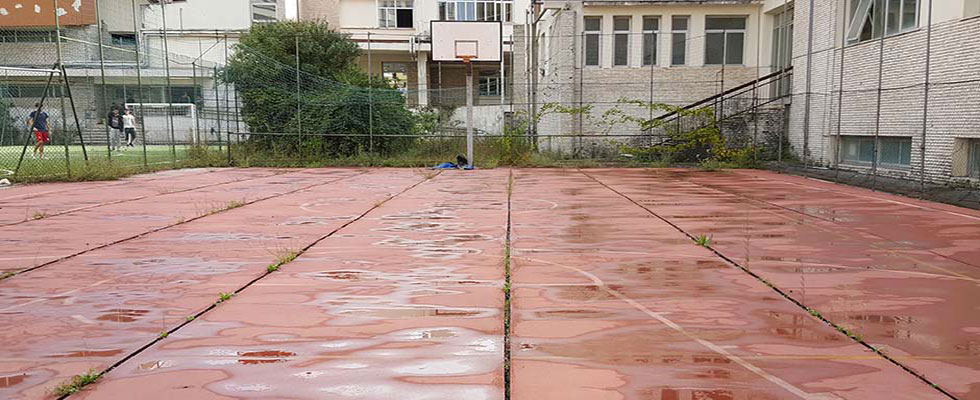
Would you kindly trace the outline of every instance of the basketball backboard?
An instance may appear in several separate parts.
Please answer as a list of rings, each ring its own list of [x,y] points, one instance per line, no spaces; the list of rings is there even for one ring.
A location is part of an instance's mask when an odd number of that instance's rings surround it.
[[[502,25],[500,21],[431,21],[430,26],[432,53],[432,61],[462,62],[465,58],[475,62],[500,62],[502,58],[502,47],[501,43]]]

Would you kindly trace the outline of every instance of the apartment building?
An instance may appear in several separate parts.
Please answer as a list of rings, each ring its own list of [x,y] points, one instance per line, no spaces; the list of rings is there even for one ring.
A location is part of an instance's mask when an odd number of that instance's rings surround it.
[[[301,0],[299,6],[299,18],[325,21],[333,28],[346,33],[359,44],[363,51],[359,61],[361,68],[372,75],[382,75],[392,81],[405,92],[408,103],[414,106],[459,106],[465,104],[465,68],[459,63],[433,62],[431,55],[430,21],[437,20],[463,21],[501,21],[504,57],[502,63],[474,63],[474,104],[478,106],[475,114],[477,130],[497,133],[506,113],[511,110],[511,87],[514,47],[514,27],[524,23],[530,0],[376,0]]]
[[[216,113],[218,107],[225,107],[224,131],[229,129],[228,115],[233,115],[234,91],[215,85],[214,68],[222,64],[240,35],[254,24],[276,21],[283,17],[283,0],[169,0],[163,4],[156,0],[0,0],[0,67],[51,68],[60,58],[68,73],[80,123],[90,142],[105,142],[104,118],[110,105],[128,103],[193,104],[196,113]],[[26,115],[43,92],[47,76],[29,71],[0,70],[0,86],[3,96],[14,99],[13,115]],[[216,117],[204,118],[205,126],[198,126],[187,106],[176,108],[174,122],[177,140],[182,140],[192,129],[195,133],[206,132],[218,124]],[[147,140],[151,142],[169,140],[169,117],[164,109],[147,108],[141,116],[147,119]],[[55,120],[61,120],[62,110],[58,101],[65,93],[59,88],[50,93],[55,101],[49,104],[49,112]],[[60,25],[62,41],[57,40],[56,25]]]
[[[542,116],[537,127],[537,134],[547,136],[559,133],[589,135],[628,135],[641,133],[638,126],[626,124],[611,126],[601,116],[614,107],[636,117],[656,116],[649,109],[620,102],[630,100],[684,106],[753,80],[783,66],[786,62],[766,40],[780,16],[766,13],[762,1],[652,1],[585,0],[581,1],[544,1],[534,12],[539,16],[536,23],[519,29],[515,47],[527,50],[515,58],[524,68],[517,70],[516,82],[527,82],[527,88],[515,89],[519,103],[539,107],[543,104],[556,103],[571,107],[591,106],[589,115],[554,114]],[[574,140],[548,140],[546,144],[556,145],[556,150],[571,150]]]
[[[795,67],[794,92],[789,131],[791,143],[801,156],[805,147],[811,163],[877,174],[915,180],[922,178],[932,182],[975,181],[980,177],[980,39],[980,0],[814,0],[812,47],[808,39],[809,1],[798,1],[795,10],[796,27],[793,50]],[[928,106],[926,102],[926,61],[929,65]],[[810,116],[806,115],[806,91],[810,93]],[[811,83],[807,91],[807,75]],[[813,70],[807,74],[808,64]]]

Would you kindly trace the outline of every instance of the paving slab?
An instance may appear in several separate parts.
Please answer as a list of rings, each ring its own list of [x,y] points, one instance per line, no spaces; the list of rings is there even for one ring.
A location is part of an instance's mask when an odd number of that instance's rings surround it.
[[[946,397],[925,383],[813,317],[753,277],[729,265],[670,226],[582,173],[566,170],[517,171],[512,200],[513,330],[511,399],[937,399]],[[609,171],[604,178],[620,177],[630,171]],[[647,185],[648,190],[663,190],[658,185]]]
[[[283,398],[298,399],[503,399],[503,297],[508,170],[491,170],[475,173],[448,171],[403,193],[318,244],[292,262],[247,288],[242,293],[116,368],[79,398],[116,399],[140,394],[140,398],[159,399]]]
[[[799,178],[759,172],[728,172],[712,173],[684,170],[607,170],[588,173],[691,234],[712,236],[712,247],[785,291],[788,295],[865,340],[961,399],[980,399],[980,298],[977,294],[980,275],[980,222],[975,211]]]
[[[286,195],[273,197],[68,259],[3,281],[0,293],[0,343],[0,383],[0,398],[40,398],[57,383],[93,368],[100,371],[123,358],[217,301],[220,293],[233,292],[265,273],[267,266],[287,254],[305,248],[387,198],[424,179],[411,170],[380,170],[372,172],[340,169],[324,169],[281,175],[247,187],[224,187],[225,193],[212,192],[213,199],[238,199],[302,189]]]
[[[3,237],[0,241],[5,251],[0,257],[0,271],[20,271],[44,265],[48,263],[157,230],[166,228],[254,200],[278,196],[293,191],[320,184],[336,177],[348,177],[358,173],[351,169],[332,169],[318,172],[311,170],[290,171],[284,174],[267,170],[257,170],[247,173],[252,179],[230,183],[202,187],[195,190],[166,194],[64,214],[18,224],[0,227]],[[221,175],[195,176],[204,179],[222,180]],[[98,192],[87,196],[99,196]],[[104,201],[112,200],[108,196]]]
[[[290,172],[286,170],[260,169],[209,169],[193,173],[160,175],[152,179],[142,178],[104,184],[75,185],[69,190],[53,188],[49,190],[30,191],[4,196],[5,192],[0,192],[0,221],[0,229],[8,225],[28,222],[42,224],[44,219],[71,212],[130,201],[145,199],[167,194],[191,190]]]

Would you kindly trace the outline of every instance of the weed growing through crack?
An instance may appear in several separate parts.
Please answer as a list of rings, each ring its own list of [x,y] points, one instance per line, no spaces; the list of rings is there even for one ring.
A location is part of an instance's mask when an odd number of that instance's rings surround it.
[[[168,336],[168,332],[166,331],[161,331],[158,336],[159,336],[160,339],[164,339]]]
[[[93,369],[84,374],[76,375],[52,389],[52,393],[57,396],[65,396],[77,393],[82,390],[85,386],[96,382],[102,375]]]
[[[231,299],[234,295],[234,293],[228,293],[223,292],[219,293],[219,303],[227,301]]]
[[[33,220],[40,220],[45,218],[48,216],[46,212],[42,211],[35,211],[32,217]]]
[[[193,321],[194,319],[195,321],[195,316],[191,315],[191,316],[186,317],[186,321],[189,322]]]
[[[697,245],[704,247],[709,247],[712,241],[712,237],[702,234],[697,236],[694,240]]]
[[[279,270],[280,266],[279,264],[271,264],[267,266],[267,272],[270,273],[274,272]]]
[[[1,273],[0,276],[0,281],[4,280],[11,277],[15,275],[15,272],[9,271]]]
[[[415,169],[415,174],[420,176],[425,180],[430,180],[434,178],[434,177],[438,175],[438,171],[429,170],[423,169]]]

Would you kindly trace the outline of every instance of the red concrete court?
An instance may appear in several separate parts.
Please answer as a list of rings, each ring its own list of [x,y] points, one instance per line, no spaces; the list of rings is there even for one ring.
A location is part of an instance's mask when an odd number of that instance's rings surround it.
[[[0,399],[53,398],[51,388],[79,373],[108,371],[101,379],[70,398],[213,399],[244,398],[341,399],[651,399],[663,400],[834,399],[980,399],[980,212],[768,172],[619,169],[498,169],[473,172],[339,168],[331,169],[197,169],[150,174],[113,182],[30,185],[0,190],[0,270],[16,273],[0,285]],[[697,246],[691,238],[711,236],[709,247]],[[216,305],[222,292],[235,295]]]

